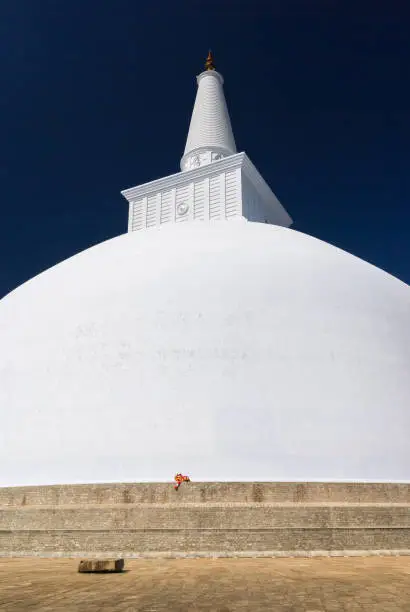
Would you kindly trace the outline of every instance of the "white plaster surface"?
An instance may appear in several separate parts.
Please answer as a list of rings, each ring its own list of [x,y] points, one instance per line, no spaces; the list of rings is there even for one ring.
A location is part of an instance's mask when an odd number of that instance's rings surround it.
[[[377,268],[319,240],[285,228],[239,220],[169,225],[120,236],[76,255],[19,287],[0,302],[0,486],[39,484],[124,481],[169,481],[177,471],[189,474],[193,480],[227,481],[330,480],[410,481],[410,287]]]

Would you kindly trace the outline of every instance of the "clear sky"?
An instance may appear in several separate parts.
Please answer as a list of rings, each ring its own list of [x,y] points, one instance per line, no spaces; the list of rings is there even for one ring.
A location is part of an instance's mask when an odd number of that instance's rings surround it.
[[[402,1],[291,0],[215,1],[192,0],[145,2],[130,0],[0,0],[0,125],[1,149],[0,296],[50,266],[94,244],[127,231],[127,204],[119,191],[178,171],[196,90],[195,76],[201,71],[209,46],[214,52],[216,67],[225,76],[225,90],[238,149],[245,150],[295,221],[294,228],[323,239],[369,261],[410,283],[410,34],[410,8]]]

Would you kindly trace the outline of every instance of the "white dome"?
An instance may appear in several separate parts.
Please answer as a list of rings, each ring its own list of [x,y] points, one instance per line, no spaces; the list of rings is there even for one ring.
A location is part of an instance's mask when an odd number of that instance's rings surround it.
[[[168,481],[180,470],[195,480],[224,481],[336,480],[410,481],[410,288],[392,276],[332,246],[293,230],[242,221],[178,224],[121,236],[78,254],[21,286],[0,302],[0,459],[0,485],[127,481]]]

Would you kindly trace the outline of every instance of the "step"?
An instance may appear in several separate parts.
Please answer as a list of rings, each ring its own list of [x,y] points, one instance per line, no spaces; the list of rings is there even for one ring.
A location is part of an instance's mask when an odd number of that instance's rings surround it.
[[[241,555],[258,556],[264,553],[273,556],[291,551],[308,554],[320,551],[327,555],[331,551],[359,551],[363,554],[385,551],[388,555],[393,550],[407,555],[410,548],[410,528],[385,528],[377,529],[343,528],[303,529],[289,528],[265,529],[160,529],[54,530],[0,531],[0,556],[75,556],[106,555],[110,557],[169,556],[201,556],[208,555],[234,556]]]
[[[326,502],[341,503],[410,503],[410,483],[299,483],[269,482],[265,483],[249,482],[220,483],[214,482],[198,482],[184,483],[177,492],[173,489],[173,483],[122,483],[38,486],[0,488],[0,506],[20,506],[85,504],[168,503],[174,504],[187,503],[250,502],[257,503],[322,503]]]
[[[299,528],[383,528],[410,528],[410,504],[380,504],[376,505],[348,504],[317,505],[293,504],[246,504],[186,504],[182,505],[166,504],[142,504],[59,506],[54,507],[28,506],[18,508],[6,507],[0,508],[0,530],[32,530],[159,529],[246,529],[251,527],[256,529]]]

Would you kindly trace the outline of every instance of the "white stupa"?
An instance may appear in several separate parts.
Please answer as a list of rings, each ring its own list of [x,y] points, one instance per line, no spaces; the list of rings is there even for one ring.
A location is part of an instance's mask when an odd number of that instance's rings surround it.
[[[410,287],[376,267],[328,244],[288,228],[292,221],[245,153],[237,153],[222,86],[223,82],[209,57],[205,71],[198,78],[198,90],[180,173],[123,191],[129,203],[129,232],[87,250],[51,268],[7,295],[0,303],[0,486],[63,483],[132,481],[170,481],[179,470],[197,481],[410,481]]]

